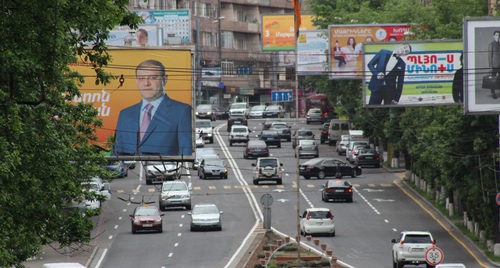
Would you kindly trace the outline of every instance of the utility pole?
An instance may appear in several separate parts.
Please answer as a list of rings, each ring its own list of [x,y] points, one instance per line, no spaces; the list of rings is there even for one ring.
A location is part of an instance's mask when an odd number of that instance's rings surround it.
[[[222,82],[222,47],[221,26],[221,20],[223,19],[221,15],[221,0],[218,0],[218,12],[217,16],[218,24],[218,55],[220,71],[219,81],[218,90],[218,100],[219,104],[217,105],[221,106],[222,104],[222,95],[223,91]]]

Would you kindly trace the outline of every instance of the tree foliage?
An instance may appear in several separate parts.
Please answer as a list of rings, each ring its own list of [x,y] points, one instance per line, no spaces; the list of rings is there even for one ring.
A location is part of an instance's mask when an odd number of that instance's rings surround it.
[[[94,130],[102,124],[97,118],[97,112],[91,105],[70,103],[73,97],[80,95],[78,84],[84,79],[67,67],[81,57],[91,60],[99,76],[98,82],[106,82],[110,78],[99,69],[110,61],[103,41],[114,26],[121,24],[136,28],[141,19],[126,9],[129,0],[104,0],[82,1],[46,0],[42,1],[28,0],[21,1],[7,0],[2,2],[0,22],[0,33],[3,39],[0,45],[0,142],[2,160],[0,164],[0,209],[2,217],[0,224],[0,267],[22,267],[22,262],[38,253],[43,245],[56,241],[63,247],[75,243],[86,243],[91,239],[90,232],[93,227],[92,214],[69,209],[75,197],[97,198],[81,190],[81,183],[94,175],[107,176],[98,164],[105,159],[92,143],[96,139]]]
[[[316,86],[324,86],[318,90],[329,95],[333,103],[340,107],[336,110],[351,120],[357,128],[363,129],[368,136],[382,143],[390,142],[397,149],[407,153],[410,165],[406,167],[426,179],[430,186],[436,189],[443,185],[451,193],[457,196],[460,203],[487,233],[488,238],[493,237],[495,228],[494,215],[496,211],[494,203],[494,194],[499,191],[495,164],[498,141],[498,120],[496,116],[486,115],[464,115],[461,107],[449,106],[441,107],[373,108],[362,108],[361,93],[359,81],[330,81],[326,78],[314,78]],[[333,1],[311,0],[312,13],[318,16],[314,23],[324,29],[333,24],[364,24],[377,23],[382,24],[411,23],[415,40],[450,39],[462,39],[463,18],[468,17],[488,16],[487,0],[462,0],[434,1],[426,6],[417,0],[359,0],[355,1],[341,0]]]

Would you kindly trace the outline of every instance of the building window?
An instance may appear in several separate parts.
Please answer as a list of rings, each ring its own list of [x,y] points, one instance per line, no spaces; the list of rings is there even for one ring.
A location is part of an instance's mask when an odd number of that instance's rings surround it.
[[[245,15],[245,22],[252,23],[256,23],[258,22],[257,18],[253,15]]]
[[[203,46],[210,47],[212,46],[212,34],[209,32],[202,32],[203,36],[202,38]]]
[[[243,39],[237,39],[237,45],[238,49],[243,50],[247,49],[246,48],[245,40]]]
[[[204,3],[200,3],[201,7],[201,11],[199,12],[201,12],[200,16],[205,17],[210,17],[211,9],[211,4]]]
[[[237,13],[237,21],[240,22],[245,22],[245,12],[242,10],[238,10]]]
[[[227,48],[232,49],[233,47],[233,42],[234,38],[233,36],[233,32],[224,31],[221,33],[222,41],[222,48]]]
[[[226,62],[222,62],[222,71],[221,69],[222,75],[228,75],[232,76],[234,73],[234,62],[230,62],[224,61]]]
[[[193,10],[192,12],[194,16],[197,16],[198,14],[198,2],[194,2],[193,6]]]
[[[213,34],[215,35],[215,39],[214,42],[215,40],[214,44],[215,42],[215,47],[218,48],[219,46],[219,34],[217,33]]]
[[[285,79],[288,80],[295,81],[295,68],[286,68],[286,72]]]
[[[264,67],[263,75],[263,79],[267,81],[268,80],[270,79],[270,74],[269,67]]]

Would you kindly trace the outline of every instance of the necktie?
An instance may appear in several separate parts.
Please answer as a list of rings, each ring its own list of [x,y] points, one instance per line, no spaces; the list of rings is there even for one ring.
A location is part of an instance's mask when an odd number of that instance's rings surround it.
[[[147,104],[145,110],[140,128],[140,136],[141,140],[146,132],[151,121],[151,111],[153,107],[153,105],[151,104]]]

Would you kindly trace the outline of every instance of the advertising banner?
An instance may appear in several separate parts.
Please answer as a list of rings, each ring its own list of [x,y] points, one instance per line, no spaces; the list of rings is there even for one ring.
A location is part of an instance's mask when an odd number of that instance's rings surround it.
[[[167,45],[192,44],[191,31],[191,18],[189,9],[180,9],[178,10],[135,10],[131,11],[142,17],[147,25],[158,25],[159,32],[161,35],[161,45]]]
[[[294,51],[295,49],[294,15],[263,15],[261,19],[262,23],[262,51]],[[301,21],[300,31],[305,30],[314,30],[318,27],[313,26],[312,20],[314,16],[310,15],[301,15]]]
[[[500,100],[498,99],[500,92],[500,17],[482,17],[480,18],[464,18],[463,30],[464,50],[464,69],[468,71],[464,71],[464,106],[466,114],[498,114],[500,111]]]
[[[297,60],[298,58],[297,67],[297,75],[326,75],[328,72],[328,30],[318,30],[306,31],[300,31],[300,35],[297,41]]]
[[[96,75],[92,67],[82,60],[69,67],[78,72],[85,77],[85,82],[81,87],[81,97],[72,99],[73,103],[89,103],[98,109],[98,115],[103,122],[103,127],[97,130],[98,143],[105,144],[109,138],[115,136],[116,141],[111,155],[158,155],[167,156],[171,159],[188,159],[194,155],[194,137],[192,126],[194,121],[192,110],[194,100],[193,96],[192,69],[192,52],[188,50],[144,49],[113,49],[108,51],[113,60],[103,70],[117,78],[107,85],[96,85],[95,81]],[[146,106],[149,102],[153,106]]]
[[[410,24],[389,24],[385,25],[375,24],[370,24],[366,25],[329,25],[329,75],[330,79],[362,79],[362,70],[361,55],[363,44],[370,42],[403,41],[405,37],[405,33],[409,34],[410,28]]]
[[[139,46],[161,46],[162,44],[160,36],[158,34],[158,25],[140,25],[138,29],[131,29],[127,26],[119,26],[110,31],[109,37],[107,41],[105,42],[107,46],[112,47],[112,46],[117,47],[130,46],[134,47]]]
[[[457,105],[462,103],[453,91],[453,83],[462,78],[454,74],[461,68],[461,57],[463,49],[462,41],[452,40],[436,40],[434,41],[418,41],[378,43],[374,42],[363,44],[363,87],[364,105],[368,107],[420,106]]]

